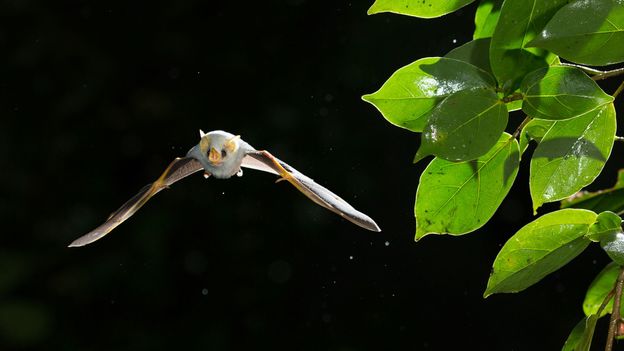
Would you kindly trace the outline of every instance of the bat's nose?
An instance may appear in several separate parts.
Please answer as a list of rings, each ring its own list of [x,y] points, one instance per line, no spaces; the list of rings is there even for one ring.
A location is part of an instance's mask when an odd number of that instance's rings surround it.
[[[222,159],[221,157],[221,153],[218,151],[213,147],[212,147],[209,153],[208,157],[209,161],[213,164],[217,164],[221,163]]]

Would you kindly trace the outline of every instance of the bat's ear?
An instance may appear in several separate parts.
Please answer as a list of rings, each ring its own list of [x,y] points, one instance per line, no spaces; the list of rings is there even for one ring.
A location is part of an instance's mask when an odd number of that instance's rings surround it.
[[[203,138],[206,134],[206,133],[202,131],[204,130],[199,129],[200,137],[201,138]]]
[[[237,135],[227,140],[224,144],[225,149],[230,153],[232,153],[236,151],[238,144],[237,146],[237,142],[240,138],[240,135]]]

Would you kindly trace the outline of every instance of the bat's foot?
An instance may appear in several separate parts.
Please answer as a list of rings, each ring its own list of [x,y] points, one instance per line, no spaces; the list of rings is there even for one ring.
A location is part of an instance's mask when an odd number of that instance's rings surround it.
[[[210,177],[210,173],[206,172],[205,171],[203,175],[205,179],[208,179]]]
[[[241,168],[236,174],[237,177],[242,177],[243,175],[243,169]]]

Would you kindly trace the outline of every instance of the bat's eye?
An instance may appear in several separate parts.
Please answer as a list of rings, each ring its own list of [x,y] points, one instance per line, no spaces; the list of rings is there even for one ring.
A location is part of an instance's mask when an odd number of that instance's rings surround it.
[[[221,151],[221,157],[224,158],[226,157],[227,153],[225,149],[224,149],[222,150]]]

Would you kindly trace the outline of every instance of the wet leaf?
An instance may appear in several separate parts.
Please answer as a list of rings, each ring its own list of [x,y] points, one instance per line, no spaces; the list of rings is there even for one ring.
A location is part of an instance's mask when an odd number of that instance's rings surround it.
[[[423,131],[420,147],[415,158],[415,162],[430,154],[451,161],[463,161],[475,159],[487,153],[499,139],[507,124],[508,116],[507,108],[494,91],[487,89],[462,90],[451,95],[442,101],[432,112]]]
[[[540,69],[528,74],[523,81],[520,90],[525,94],[522,109],[526,114],[534,118],[553,120],[563,120],[577,117],[613,101],[613,97],[605,93],[595,82],[579,69],[571,67],[554,66],[548,68]]]
[[[599,214],[595,223],[591,226],[587,236],[591,241],[598,242],[607,239],[611,238],[615,234],[622,233],[622,221],[620,217],[616,214],[610,211],[606,211]]]
[[[447,0],[443,1],[431,0],[376,0],[367,13],[370,15],[379,13],[388,12],[423,18],[433,18],[442,16],[455,11],[464,6],[474,1],[475,0]]]
[[[592,315],[582,319],[573,329],[570,334],[563,347],[562,351],[589,351],[593,337],[596,325],[599,318],[597,315]]]
[[[534,211],[546,202],[558,201],[575,193],[585,186],[591,183],[600,173],[610,155],[614,140],[616,127],[615,110],[612,103],[573,119],[560,121],[556,121],[543,138],[533,154],[530,165],[530,189]]]
[[[624,58],[624,2],[617,0],[585,0],[583,1],[575,1],[563,7],[557,12],[540,33],[529,45],[547,49],[566,59],[577,63],[591,65],[606,65],[623,62]]]
[[[588,209],[597,212],[601,212],[610,210],[619,213],[624,211],[624,168],[618,171],[618,179],[613,188],[608,189],[595,192],[591,192],[581,191],[566,199],[561,202],[561,208],[567,208],[571,207]]]
[[[586,237],[593,241],[599,241],[602,248],[614,262],[620,265],[624,265],[624,234],[622,230],[622,219],[616,214],[609,211],[600,213],[595,223],[591,226]]]
[[[452,50],[445,55],[445,57],[462,61],[473,65],[491,74],[492,74],[489,59],[489,54],[490,38],[484,39],[477,39],[466,43]]]
[[[495,83],[492,76],[486,72],[468,63],[453,59],[445,58],[430,57],[423,58],[397,70],[383,85],[377,92],[362,96],[363,100],[368,102],[375,106],[389,122],[397,126],[416,132],[421,132],[432,109],[446,97],[456,92],[469,89],[492,87]]]
[[[609,293],[614,288],[619,272],[619,266],[611,261],[597,276],[590,285],[586,293],[583,303],[583,310],[586,316],[596,315],[600,307]],[[612,297],[601,313],[599,317],[610,314],[613,308],[613,299]],[[622,305],[622,309],[624,310],[624,305]]]
[[[434,158],[421,175],[416,196],[415,211],[417,227],[415,240],[418,240],[429,234],[439,234],[462,235],[473,231],[484,225],[493,215],[507,194],[514,181],[518,171],[519,161],[518,142],[509,135],[505,133],[488,153],[476,160],[456,163],[447,161],[439,158]]]
[[[547,67],[552,60],[554,55],[543,49],[527,47],[527,44],[540,32],[547,22],[562,5],[567,4],[567,0],[506,0],[502,7],[497,25],[493,35],[490,50],[490,61],[492,65],[492,69],[500,86],[508,93],[514,91],[519,85],[522,78],[528,73],[543,67]]]
[[[475,15],[475,30],[473,35],[473,39],[490,38],[493,34],[499,19],[501,7],[502,7],[503,0],[481,0]]]
[[[510,238],[500,251],[494,262],[493,267],[484,296],[488,296],[495,293],[517,292],[523,290],[539,281],[547,275],[557,270],[566,264],[583,251],[591,241],[585,237],[591,224],[593,224],[597,216],[594,212],[580,209],[566,209],[549,213],[526,225]]]
[[[521,153],[524,153],[530,141],[533,140],[539,143],[544,136],[552,126],[556,122],[552,121],[535,119],[525,125],[521,132],[520,137],[520,147]]]

